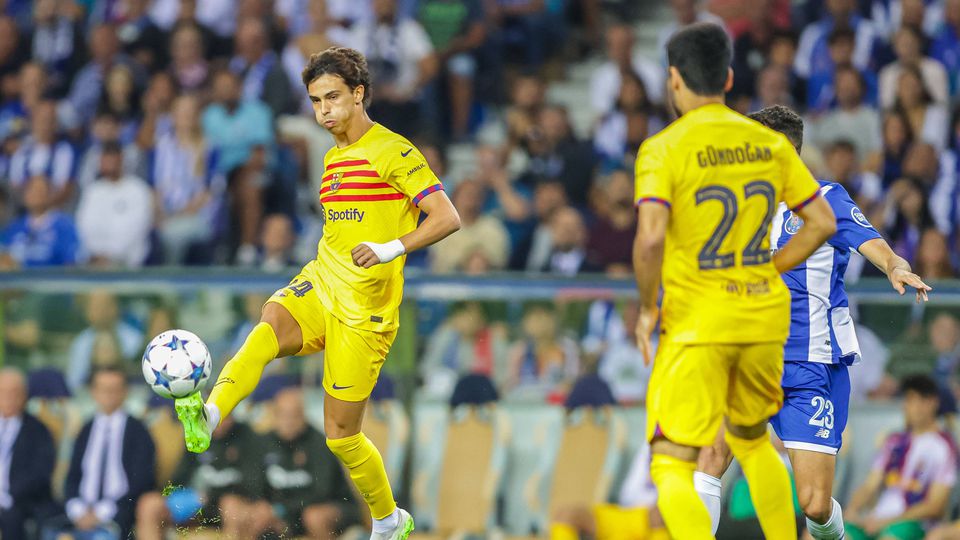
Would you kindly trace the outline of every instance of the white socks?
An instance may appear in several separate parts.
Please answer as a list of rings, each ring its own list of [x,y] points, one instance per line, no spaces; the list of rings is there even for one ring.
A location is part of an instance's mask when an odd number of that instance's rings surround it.
[[[697,470],[694,474],[694,482],[695,488],[707,509],[711,519],[713,535],[715,535],[718,529],[721,513],[721,501],[722,485],[720,479]]]
[[[395,510],[389,515],[381,519],[373,519],[372,524],[373,532],[378,533],[384,533],[389,532],[396,528],[399,524],[399,520],[400,516],[399,512],[399,508],[395,508]]]
[[[829,520],[824,524],[819,524],[807,518],[806,521],[807,528],[811,535],[816,540],[841,540],[845,538],[844,525],[841,506],[835,499],[831,499],[832,503],[832,511]]]
[[[219,408],[215,404],[209,403],[204,405],[209,432],[211,435],[218,426],[221,418],[221,414]]]

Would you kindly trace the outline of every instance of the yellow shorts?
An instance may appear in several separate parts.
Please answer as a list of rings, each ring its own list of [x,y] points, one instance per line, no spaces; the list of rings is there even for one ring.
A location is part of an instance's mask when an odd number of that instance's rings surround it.
[[[594,514],[596,529],[595,540],[669,540],[669,535],[665,529],[659,528],[654,530],[650,528],[649,519],[649,508],[626,508],[611,504],[602,504],[594,507]]]
[[[343,401],[358,402],[367,399],[377,381],[382,366],[396,335],[396,330],[381,332],[357,329],[345,324],[324,307],[314,290],[314,284],[319,277],[313,272],[312,264],[307,264],[288,286],[275,292],[267,302],[274,302],[284,307],[298,323],[302,333],[303,345],[297,356],[324,351],[323,387],[330,396]]]
[[[647,439],[652,441],[657,436],[678,444],[697,447],[709,446],[713,443],[724,416],[734,425],[749,426],[765,422],[781,408],[783,400],[781,384],[783,369],[783,343],[765,343],[720,345],[714,344],[662,344],[657,354],[649,385],[647,401]]]

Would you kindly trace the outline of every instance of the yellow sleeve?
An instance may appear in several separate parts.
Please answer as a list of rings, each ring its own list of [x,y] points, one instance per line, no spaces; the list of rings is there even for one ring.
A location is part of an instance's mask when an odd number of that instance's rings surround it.
[[[444,189],[442,183],[428,165],[425,158],[420,151],[408,142],[404,141],[403,143],[391,144],[391,148],[384,150],[381,156],[385,161],[385,178],[398,189],[410,198],[414,205],[418,205],[423,198],[431,193]]]
[[[669,208],[672,204],[672,176],[666,159],[664,146],[656,139],[649,139],[641,145],[635,165],[635,204],[652,201],[661,203]]]
[[[783,192],[782,198],[789,208],[795,211],[800,209],[814,199],[819,193],[819,185],[809,170],[788,140],[783,136],[782,141],[782,147],[778,154],[782,156]]]

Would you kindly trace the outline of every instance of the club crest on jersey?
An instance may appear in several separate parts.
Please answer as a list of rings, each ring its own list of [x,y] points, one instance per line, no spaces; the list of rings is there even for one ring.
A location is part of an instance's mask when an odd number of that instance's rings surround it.
[[[855,222],[863,227],[868,228],[872,228],[870,223],[862,212],[858,207],[853,207],[851,210],[851,216]]]
[[[784,229],[788,234],[793,235],[797,233],[800,229],[804,223],[801,217],[792,211],[790,215],[784,223]]]
[[[335,192],[339,190],[342,184],[341,180],[342,178],[342,173],[338,172],[333,174],[332,179],[330,186],[331,192]]]

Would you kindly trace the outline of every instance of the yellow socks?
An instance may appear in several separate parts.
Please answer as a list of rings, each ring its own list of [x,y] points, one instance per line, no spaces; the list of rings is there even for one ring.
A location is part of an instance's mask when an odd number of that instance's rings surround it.
[[[773,540],[796,540],[797,534],[791,484],[786,467],[766,434],[756,439],[743,439],[733,436],[728,430],[725,435],[725,439],[735,457],[739,462],[749,486],[750,495],[766,539]]]
[[[578,531],[571,525],[563,523],[554,523],[550,525],[549,538],[551,540],[579,540],[580,537]]]
[[[206,402],[216,406],[222,418],[226,417],[240,401],[252,393],[260,379],[264,368],[268,363],[275,359],[279,351],[278,341],[273,329],[269,324],[261,322],[254,327],[237,353],[223,368]]]
[[[370,440],[362,432],[352,436],[338,439],[327,439],[327,444],[330,449],[347,469],[352,480],[369,507],[373,519],[382,519],[392,514],[396,507],[391,488],[380,453]]]
[[[659,454],[654,454],[651,463],[651,475],[658,492],[658,506],[664,521],[672,537],[687,540],[712,539],[711,520],[706,508],[694,488],[693,475],[697,463]]]

